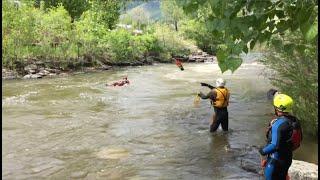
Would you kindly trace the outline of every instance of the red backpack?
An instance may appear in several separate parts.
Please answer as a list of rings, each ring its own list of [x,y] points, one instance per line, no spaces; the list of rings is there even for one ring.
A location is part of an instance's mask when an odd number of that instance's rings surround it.
[[[296,117],[292,116],[285,116],[288,118],[291,125],[293,129],[293,131],[291,137],[288,142],[292,144],[292,151],[294,151],[299,148],[302,141],[302,129],[298,119]]]

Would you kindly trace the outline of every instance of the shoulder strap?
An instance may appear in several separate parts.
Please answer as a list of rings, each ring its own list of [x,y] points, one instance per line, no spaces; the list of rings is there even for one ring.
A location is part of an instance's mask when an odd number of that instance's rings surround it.
[[[222,91],[217,88],[214,89],[217,89],[220,93],[221,91],[222,96],[223,94],[224,100],[223,104],[225,104],[225,103],[227,100],[226,96],[224,95]],[[229,89],[225,88],[227,93],[228,95],[228,90]]]

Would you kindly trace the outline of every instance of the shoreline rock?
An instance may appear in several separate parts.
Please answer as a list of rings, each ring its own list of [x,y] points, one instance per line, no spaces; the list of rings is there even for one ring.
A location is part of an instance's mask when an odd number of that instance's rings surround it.
[[[303,161],[298,160],[294,160],[293,159],[292,164],[289,169],[289,173],[290,179],[295,180],[317,180],[318,178],[318,165],[311,163]]]
[[[318,165],[311,163],[303,161],[297,160],[293,160],[288,172],[290,179],[295,180],[317,180],[318,178]],[[245,159],[241,161],[241,163],[240,167],[246,171],[251,172],[257,174],[263,175],[263,171],[260,166],[260,163],[258,163],[258,160]]]

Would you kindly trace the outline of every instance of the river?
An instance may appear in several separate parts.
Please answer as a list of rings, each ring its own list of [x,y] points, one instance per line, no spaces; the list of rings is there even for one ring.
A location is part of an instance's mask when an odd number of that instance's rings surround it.
[[[248,61],[243,64],[235,73],[227,72],[222,75],[216,63],[184,64],[185,71],[180,71],[174,64],[160,64],[152,66],[133,67],[95,73],[84,73],[66,77],[35,80],[14,80],[2,82],[2,179],[63,179],[77,178],[92,179],[260,179],[259,175],[244,170],[240,166],[239,152],[245,152],[247,147],[264,145],[265,139],[264,129],[270,118],[273,111],[271,103],[266,97],[267,90],[272,87],[265,74],[266,69],[262,65]],[[194,107],[193,100],[197,91],[208,92],[208,88],[200,87],[200,82],[206,82],[212,84],[218,76],[226,79],[228,88],[232,92],[229,109],[229,132],[224,134],[220,128],[213,134],[208,133],[208,122],[213,110],[210,106],[209,101],[202,100],[199,107]],[[305,137],[302,147],[295,152],[295,159],[318,163],[318,151],[317,140]],[[124,87],[106,87],[105,83],[119,79],[127,74],[131,84]]]

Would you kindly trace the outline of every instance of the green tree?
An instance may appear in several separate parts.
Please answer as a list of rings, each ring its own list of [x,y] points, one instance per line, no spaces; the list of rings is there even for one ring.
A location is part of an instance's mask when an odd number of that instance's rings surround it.
[[[150,16],[148,12],[145,12],[143,8],[139,7],[135,8],[131,11],[129,15],[131,18],[134,24],[135,24],[140,30],[142,26],[146,26],[146,24],[148,24],[150,20]]]
[[[80,17],[84,11],[88,10],[90,7],[90,5],[89,0],[39,0],[35,0],[35,5],[36,7],[40,7],[41,1],[45,2],[44,3],[44,8],[47,9],[53,7],[57,7],[61,3],[68,12],[70,15],[72,19],[72,22],[76,19]]]
[[[281,36],[275,36],[270,40],[275,44],[269,44],[270,48],[262,62],[271,69],[275,70],[275,74],[271,76],[272,84],[279,87],[280,91],[284,92],[294,98],[294,113],[302,122],[305,132],[315,135],[319,134],[318,133],[318,68],[317,49],[316,45],[308,43],[299,31],[294,33],[287,33]]]
[[[36,16],[38,13],[38,11],[29,6],[25,3],[21,3],[17,4],[15,2],[4,0],[2,0],[2,43],[2,50],[3,54],[2,59],[2,63],[9,66],[11,68],[15,68],[14,65],[17,61],[30,56],[32,52],[30,47],[35,40],[35,34],[34,27],[36,23]]]
[[[294,0],[282,1],[266,0],[262,1],[228,0],[190,0],[188,1],[175,1],[182,6],[185,12],[198,19],[204,8],[208,7],[207,17],[206,22],[208,29],[215,38],[221,41],[218,47],[217,58],[221,71],[224,72],[229,69],[233,72],[241,65],[242,61],[238,54],[243,52],[248,53],[249,49],[253,49],[253,48],[257,42],[262,43],[270,40],[273,35],[282,35],[285,31],[294,32],[299,30],[307,41],[311,43],[316,43],[315,39],[318,35],[318,21],[317,17],[318,11],[318,2],[314,0]]]
[[[121,4],[122,6],[124,2],[121,2],[117,0],[92,0],[91,6],[91,10],[96,13],[93,13],[94,19],[101,24],[103,24],[106,28],[110,29],[114,29],[117,22],[118,22],[120,14],[120,10]]]
[[[182,8],[181,8],[177,5],[176,1],[171,1],[164,0],[166,1],[161,1],[161,10],[164,15],[165,18],[167,22],[173,23],[175,27],[175,30],[178,31],[178,22],[183,19],[184,15]]]

